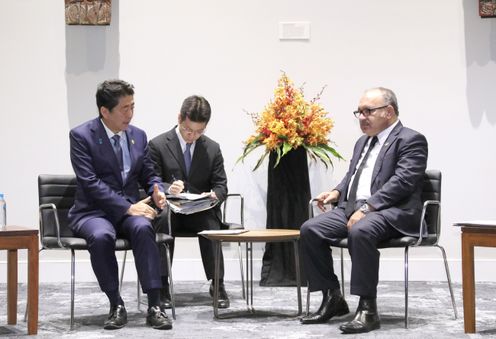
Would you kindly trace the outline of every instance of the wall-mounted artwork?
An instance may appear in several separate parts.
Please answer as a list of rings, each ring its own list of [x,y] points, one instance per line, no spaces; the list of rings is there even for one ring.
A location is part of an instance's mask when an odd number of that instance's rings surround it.
[[[65,0],[65,16],[66,24],[71,25],[109,25],[111,20],[111,0]]]
[[[496,0],[479,0],[479,11],[480,15],[482,18],[491,17],[496,17]]]

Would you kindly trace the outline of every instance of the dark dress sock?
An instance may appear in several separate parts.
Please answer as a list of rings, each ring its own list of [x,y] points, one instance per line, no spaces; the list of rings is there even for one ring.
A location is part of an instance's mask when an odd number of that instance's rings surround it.
[[[154,306],[160,306],[160,289],[156,288],[158,289],[151,289],[146,292],[148,297],[148,307],[150,308]]]
[[[112,290],[114,291],[109,291],[105,292],[108,298],[111,305],[112,306],[120,305],[124,305],[124,303],[120,295],[119,290]]]

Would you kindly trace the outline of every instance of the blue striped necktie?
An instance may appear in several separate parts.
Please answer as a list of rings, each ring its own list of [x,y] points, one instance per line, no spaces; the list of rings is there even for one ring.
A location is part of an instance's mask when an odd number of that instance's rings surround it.
[[[186,175],[189,175],[189,173],[191,166],[192,159],[190,149],[192,144],[191,143],[187,143],[186,146],[186,148],[183,155],[184,155],[185,167],[186,171]]]
[[[119,168],[122,173],[123,170],[123,152],[120,143],[120,136],[116,134],[112,137],[114,143],[113,148],[118,162]]]

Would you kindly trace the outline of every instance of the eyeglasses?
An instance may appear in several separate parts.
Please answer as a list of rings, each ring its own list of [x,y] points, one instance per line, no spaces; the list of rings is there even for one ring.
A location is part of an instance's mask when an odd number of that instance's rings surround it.
[[[193,134],[197,136],[200,136],[204,134],[206,130],[205,128],[200,130],[192,130],[191,128],[183,126],[184,125],[179,125],[179,128],[184,132],[188,134]]]
[[[362,108],[364,109],[354,111],[353,113],[356,118],[359,118],[361,113],[364,117],[367,117],[374,113],[377,110],[382,109],[388,106],[390,104],[374,108]]]

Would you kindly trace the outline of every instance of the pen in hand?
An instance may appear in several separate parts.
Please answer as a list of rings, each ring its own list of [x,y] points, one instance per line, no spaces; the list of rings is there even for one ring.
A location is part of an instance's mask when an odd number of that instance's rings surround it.
[[[182,180],[177,180],[174,175],[173,173],[171,176],[173,181],[171,185],[168,190],[169,190],[169,193],[176,195],[182,192],[184,188],[184,184]]]

